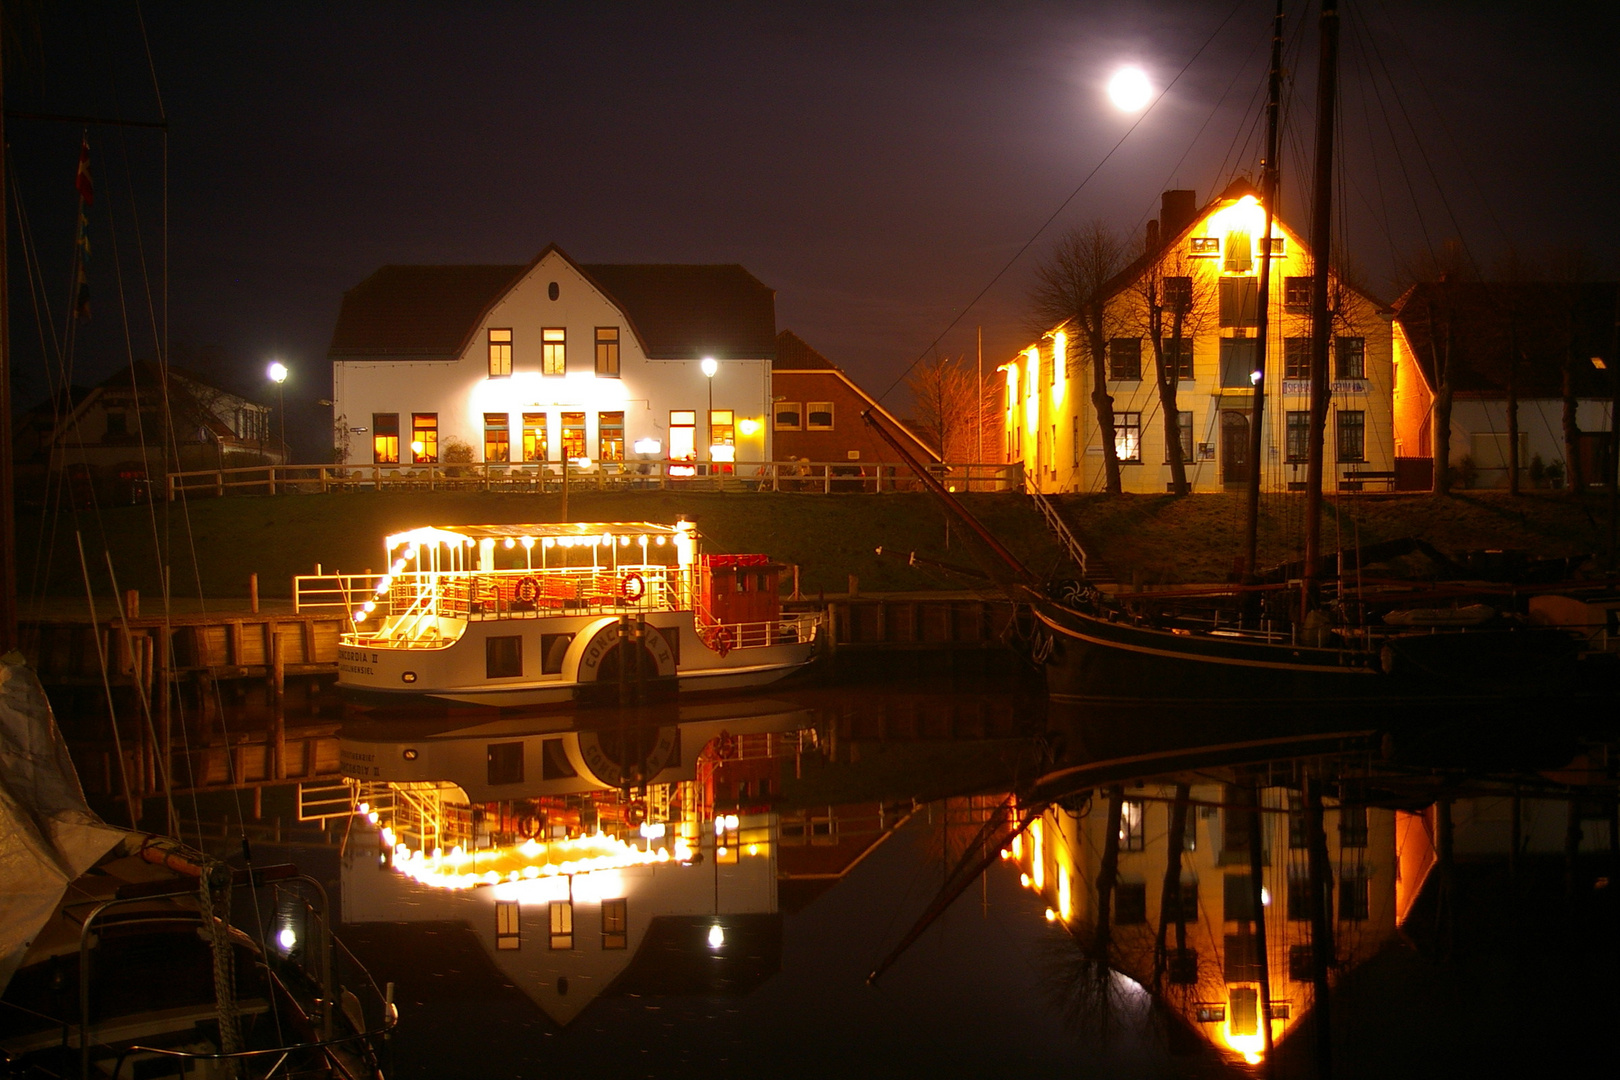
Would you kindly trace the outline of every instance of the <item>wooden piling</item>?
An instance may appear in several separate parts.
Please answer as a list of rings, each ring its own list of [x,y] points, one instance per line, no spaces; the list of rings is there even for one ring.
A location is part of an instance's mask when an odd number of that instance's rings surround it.
[[[249,584],[250,611],[255,614],[260,612],[259,589],[258,574],[255,572],[250,574]]]

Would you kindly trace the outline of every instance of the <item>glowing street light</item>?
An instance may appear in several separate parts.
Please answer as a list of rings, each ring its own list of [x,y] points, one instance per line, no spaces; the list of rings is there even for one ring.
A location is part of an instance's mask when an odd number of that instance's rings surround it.
[[[1142,69],[1135,67],[1126,67],[1118,70],[1111,78],[1107,87],[1108,96],[1115,107],[1124,112],[1137,112],[1149,103],[1153,95],[1153,87],[1147,75]]]
[[[281,451],[283,458],[283,465],[287,463],[288,454],[285,433],[284,386],[290,370],[280,361],[272,361],[267,369],[267,377],[276,384],[278,393],[278,414]]]

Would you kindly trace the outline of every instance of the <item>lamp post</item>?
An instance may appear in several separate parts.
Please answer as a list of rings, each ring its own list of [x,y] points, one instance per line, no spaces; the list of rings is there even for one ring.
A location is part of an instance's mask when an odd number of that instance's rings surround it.
[[[701,369],[706,378],[708,386],[708,407],[706,427],[706,433],[709,447],[710,471],[713,472],[714,443],[713,420],[713,378],[718,370],[718,363],[713,357],[705,357],[701,363]]]
[[[277,385],[278,395],[278,415],[280,435],[280,445],[283,456],[283,464],[287,464],[287,446],[285,438],[284,384],[290,371],[281,361],[274,361],[268,366],[267,373],[269,379]]]

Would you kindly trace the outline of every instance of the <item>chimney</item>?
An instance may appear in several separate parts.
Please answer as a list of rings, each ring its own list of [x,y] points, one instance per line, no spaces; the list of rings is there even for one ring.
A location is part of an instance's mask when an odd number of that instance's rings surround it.
[[[1194,190],[1173,190],[1163,192],[1161,202],[1160,227],[1162,236],[1166,239],[1174,237],[1191,223],[1196,215],[1197,210]]]
[[[1159,222],[1155,219],[1150,219],[1146,225],[1145,249],[1148,254],[1154,253],[1160,247],[1160,235]]]

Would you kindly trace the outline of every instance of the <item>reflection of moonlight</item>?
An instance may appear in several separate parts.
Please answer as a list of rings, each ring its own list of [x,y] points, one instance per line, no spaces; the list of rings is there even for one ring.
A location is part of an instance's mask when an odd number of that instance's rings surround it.
[[[1115,106],[1122,111],[1133,112],[1137,111],[1147,104],[1153,93],[1153,88],[1146,74],[1140,68],[1126,67],[1116,72],[1109,81],[1107,91],[1110,99]]]

